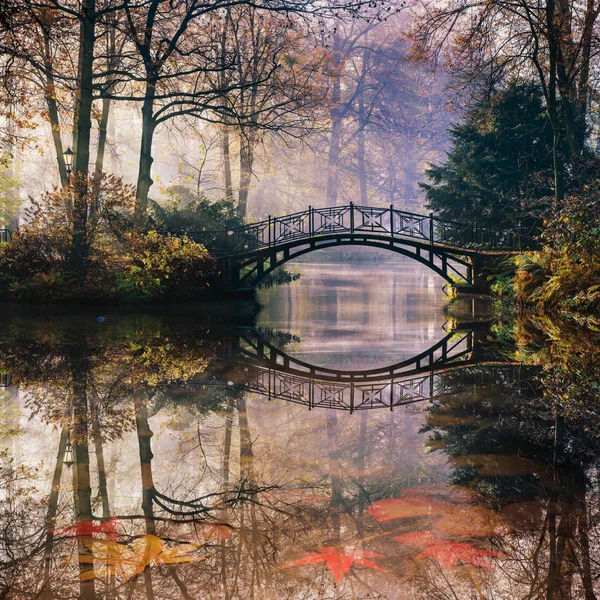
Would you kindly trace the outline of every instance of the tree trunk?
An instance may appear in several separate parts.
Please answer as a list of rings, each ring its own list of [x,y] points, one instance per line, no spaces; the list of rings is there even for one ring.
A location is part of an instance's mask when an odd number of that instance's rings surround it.
[[[229,403],[225,420],[225,432],[223,456],[222,478],[223,482],[223,489],[225,490],[229,489],[230,467],[230,462],[232,438],[233,414],[233,397]]]
[[[88,367],[85,347],[77,346],[72,349],[70,358],[71,366],[73,406],[73,428],[71,434],[74,453],[74,485],[76,504],[76,522],[91,523],[93,519],[91,492],[90,465],[88,439],[88,416],[87,377]],[[96,597],[94,579],[88,580],[89,571],[93,571],[93,564],[81,560],[79,567],[81,577],[80,586],[80,599],[92,600]],[[80,557],[89,557],[94,553],[83,543],[90,540],[78,534],[78,553]]]
[[[74,187],[73,202],[73,234],[71,260],[72,268],[77,272],[83,272],[87,259],[88,251],[87,228],[87,214],[88,210],[87,201],[87,178],[89,170],[92,104],[93,100],[93,66],[95,35],[95,0],[82,0],[82,21],[80,47],[81,51],[81,69],[79,81],[79,95],[77,105],[77,115],[76,152],[74,162],[74,173],[79,179],[78,184]]]
[[[367,179],[365,148],[365,137],[364,130],[361,129],[358,133],[357,137],[358,157],[359,178],[360,196],[360,204],[364,206],[368,206]]]
[[[246,399],[243,395],[238,401],[238,411],[240,442],[240,480],[247,487],[253,487],[254,483],[253,455],[252,440],[248,419]]]
[[[52,559],[54,532],[56,525],[56,518],[58,510],[58,505],[65,452],[69,436],[69,432],[64,429],[61,432],[51,490],[48,501],[48,508],[46,518],[46,537],[44,553],[44,562],[43,595],[51,596],[51,590],[47,589],[50,581],[50,574]]]
[[[151,175],[151,169],[153,161],[152,150],[153,136],[156,125],[153,117],[154,101],[156,90],[156,82],[152,79],[147,80],[145,96],[142,109],[142,134],[139,163],[139,167],[136,191],[136,221],[139,226],[146,216],[149,191],[153,183]]]
[[[332,528],[331,545],[339,545],[341,541],[341,524],[342,490],[338,443],[338,423],[336,411],[330,411],[326,416],[327,450],[329,475],[331,484],[331,493],[330,502],[332,522]]]
[[[252,174],[253,162],[253,147],[254,143],[252,137],[252,133],[242,131],[240,135],[240,181],[239,185],[237,213],[239,217],[245,219],[247,215],[247,203]]]
[[[223,130],[222,145],[223,164],[225,185],[225,194],[226,198],[232,198],[233,194],[233,190],[231,166],[230,147],[230,134],[229,129],[226,125]]]
[[[336,207],[339,188],[339,163],[341,148],[342,120],[343,121],[341,102],[341,69],[342,65],[341,48],[341,41],[339,35],[335,35],[333,45],[333,74],[330,117],[331,131],[328,158],[327,185],[327,192],[326,205],[329,207]]]
[[[555,191],[555,210],[561,209],[564,197],[564,164],[562,153],[563,128],[559,113],[559,105],[557,93],[557,71],[559,51],[559,41],[557,29],[557,20],[555,0],[546,0],[546,25],[548,32],[548,54],[549,64],[548,87],[546,98],[547,110],[553,132],[553,156]]]
[[[153,433],[149,426],[147,408],[145,400],[141,400],[136,413],[136,424],[142,483],[142,510],[145,518],[146,534],[154,534],[156,530],[153,511],[154,491],[154,487],[152,469],[152,463],[153,455],[151,445],[151,440]]]
[[[63,186],[67,183],[68,179],[64,157],[58,108],[55,93],[55,82],[52,74],[53,72],[50,45],[50,32],[44,31],[44,43],[46,79],[45,99],[46,101],[51,128],[51,132],[56,155],[61,186]]]
[[[331,110],[331,119],[332,129],[331,133],[328,160],[327,189],[326,203],[327,207],[336,207],[339,188],[339,162],[340,156],[341,134],[342,120],[338,110]]]
[[[361,414],[357,463],[358,474],[357,479],[359,486],[359,514],[362,515],[364,511],[368,498],[365,487],[366,481],[366,457],[367,435],[368,411],[362,411]]]
[[[105,96],[102,100],[102,107],[101,116],[98,123],[99,129],[99,133],[98,144],[95,167],[95,173],[97,177],[103,172],[104,168],[105,151],[107,139],[107,129],[110,112],[111,102],[110,98]],[[108,25],[109,29],[107,36],[107,42],[106,46],[107,54],[107,69],[109,72],[117,67],[116,45],[116,26],[113,18]],[[108,94],[113,90],[113,83],[109,81],[106,88],[105,93]]]
[[[367,180],[366,157],[365,138],[366,116],[365,108],[364,87],[367,71],[368,55],[368,51],[363,52],[362,69],[362,74],[359,82],[358,97],[358,123],[357,146],[357,153],[359,176],[360,200],[361,205],[368,206]]]
[[[20,200],[19,195],[19,189],[12,185],[16,178],[16,172],[15,165],[17,161],[16,153],[18,148],[15,142],[15,127],[14,116],[11,111],[7,118],[7,131],[8,135],[7,148],[10,159],[6,174],[11,186],[6,192],[6,197],[4,207],[6,225],[12,232],[18,227],[19,221]]]
[[[102,517],[105,522],[110,518],[110,507],[108,495],[108,490],[106,473],[102,440],[100,435],[94,435],[95,452],[98,471],[98,478],[99,488],[98,492],[101,499],[102,507]]]
[[[109,98],[103,98],[102,103],[102,109],[101,116],[98,122],[99,130],[98,144],[95,168],[95,173],[97,176],[102,173],[104,166],[105,151],[107,138],[107,127],[110,111],[110,106],[111,102]]]

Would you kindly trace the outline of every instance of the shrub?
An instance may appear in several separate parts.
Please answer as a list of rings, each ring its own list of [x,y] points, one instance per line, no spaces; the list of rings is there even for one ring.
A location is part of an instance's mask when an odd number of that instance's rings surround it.
[[[208,252],[205,247],[190,240],[186,237],[166,236],[153,231],[143,235],[131,235],[129,251],[124,261],[124,268],[118,283],[119,295],[130,300],[151,300],[163,298],[171,298],[190,299],[198,296],[208,286],[208,276],[214,272],[215,260]]]
[[[28,213],[28,224],[15,233],[12,241],[0,246],[0,292],[4,297],[35,300],[148,301],[168,299],[192,299],[201,295],[205,290],[216,263],[205,247],[185,237],[180,238],[155,232],[137,233],[133,230],[132,209],[134,205],[133,190],[114,177],[104,177],[88,182],[90,193],[85,199],[88,206],[88,214],[85,269],[83,273],[72,271],[70,261],[73,236],[72,203],[71,192],[67,186],[45,195],[38,201],[33,201]]]
[[[545,222],[546,228],[544,235],[545,246],[541,251],[525,255],[519,259],[515,283],[518,298],[520,302],[532,304],[543,309],[552,309],[575,313],[588,313],[600,311],[600,182],[595,182],[594,186],[585,186],[581,194],[567,198],[563,208]]]

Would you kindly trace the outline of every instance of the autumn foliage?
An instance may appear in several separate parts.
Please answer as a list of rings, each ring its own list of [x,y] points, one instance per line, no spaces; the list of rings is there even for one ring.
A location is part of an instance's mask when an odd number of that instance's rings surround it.
[[[560,210],[548,216],[544,237],[545,245],[541,251],[518,258],[515,285],[519,301],[545,310],[577,315],[597,315],[600,310],[600,229],[598,225],[600,217],[600,181],[596,181],[573,196],[568,197]]]
[[[132,213],[134,206],[133,189],[114,176],[104,176],[87,182],[86,200],[88,217],[85,244],[85,270],[75,269],[71,263],[74,234],[74,189],[78,184],[76,177],[70,185],[46,194],[40,200],[32,200],[27,216],[27,223],[16,232],[12,241],[0,247],[0,292],[9,298],[39,300],[152,301],[170,299],[192,299],[202,296],[215,269],[215,260],[203,246],[183,237],[176,237],[152,231],[136,230],[133,226]]]

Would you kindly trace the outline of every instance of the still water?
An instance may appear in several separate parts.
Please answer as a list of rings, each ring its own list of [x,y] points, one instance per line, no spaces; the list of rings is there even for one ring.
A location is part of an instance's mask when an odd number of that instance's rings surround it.
[[[90,311],[44,311],[6,306],[0,329],[0,585],[5,599],[349,599],[594,599],[599,592],[598,459],[598,341],[595,332],[561,328],[553,322],[504,316],[486,300],[447,301],[440,278],[407,261],[378,264],[302,264],[300,281],[260,292],[261,312],[237,304],[142,313],[111,310],[101,324]]]

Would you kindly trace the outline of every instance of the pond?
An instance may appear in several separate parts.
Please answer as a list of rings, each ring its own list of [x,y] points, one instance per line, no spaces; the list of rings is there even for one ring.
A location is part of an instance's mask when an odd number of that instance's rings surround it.
[[[481,297],[448,301],[439,277],[407,260],[382,261],[376,258],[367,263],[299,263],[300,280],[259,292],[260,311],[240,303],[140,311],[4,307],[0,332],[0,525],[0,582],[4,598],[261,599],[593,599],[599,592],[598,468],[600,451],[597,403],[600,386],[597,334],[534,317],[514,316]]]

